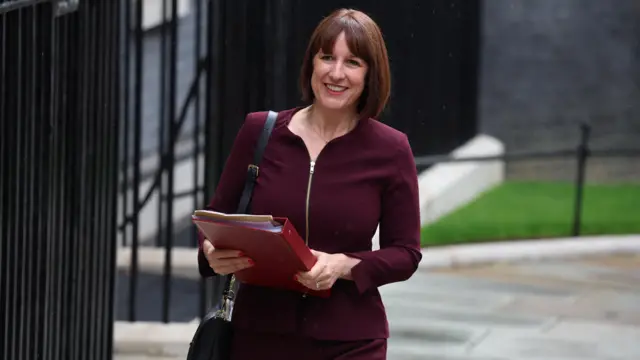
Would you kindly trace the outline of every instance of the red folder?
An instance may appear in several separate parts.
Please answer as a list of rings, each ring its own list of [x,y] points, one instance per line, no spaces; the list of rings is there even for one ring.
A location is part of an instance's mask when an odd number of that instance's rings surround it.
[[[243,225],[240,223],[226,222],[216,218],[193,214],[192,221],[212,244],[216,249],[232,249],[241,251],[248,257],[255,261],[255,265],[235,273],[236,279],[244,283],[296,291],[320,297],[327,297],[331,294],[329,290],[311,290],[294,279],[294,275],[300,272],[309,271],[317,260],[303,241],[290,221],[286,218],[273,218],[274,221],[282,225],[279,231],[259,229]]]

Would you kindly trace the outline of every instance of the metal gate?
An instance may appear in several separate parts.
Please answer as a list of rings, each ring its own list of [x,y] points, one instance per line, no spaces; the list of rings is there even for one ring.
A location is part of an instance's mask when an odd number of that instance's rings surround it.
[[[96,0],[0,0],[0,323],[0,359],[22,360],[45,359],[58,360],[93,359],[111,359],[116,227],[116,220],[119,69],[119,20],[120,2]]]

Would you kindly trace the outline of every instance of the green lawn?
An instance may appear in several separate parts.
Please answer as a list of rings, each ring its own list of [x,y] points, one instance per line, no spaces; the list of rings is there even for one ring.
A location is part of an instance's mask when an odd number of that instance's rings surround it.
[[[530,182],[508,182],[488,191],[472,202],[422,229],[422,246],[428,246],[462,243],[571,236],[572,227],[575,185],[566,183]],[[587,185],[584,190],[582,224],[582,235],[640,233],[640,183],[631,185]]]

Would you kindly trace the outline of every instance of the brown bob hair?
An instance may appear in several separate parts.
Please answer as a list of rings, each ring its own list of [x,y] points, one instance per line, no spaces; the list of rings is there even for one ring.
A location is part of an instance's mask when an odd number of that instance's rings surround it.
[[[313,32],[304,57],[300,75],[300,84],[303,101],[312,102],[315,96],[311,87],[311,77],[314,69],[313,62],[315,55],[321,50],[325,53],[332,53],[335,42],[339,35],[344,31],[347,44],[353,55],[360,58],[367,63],[368,68],[364,90],[358,101],[357,110],[362,118],[378,118],[387,103],[390,96],[391,80],[390,69],[387,50],[382,34],[377,24],[365,13],[351,9],[340,9],[335,11],[321,21]]]

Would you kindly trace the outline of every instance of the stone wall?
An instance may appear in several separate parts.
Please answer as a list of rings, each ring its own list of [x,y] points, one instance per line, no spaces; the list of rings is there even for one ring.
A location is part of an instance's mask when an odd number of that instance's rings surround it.
[[[579,122],[586,121],[592,125],[591,145],[595,149],[630,148],[640,149],[640,4],[635,0],[484,0],[479,114],[480,130],[503,141],[508,151],[529,151],[573,148],[579,140]],[[528,179],[573,179],[575,175],[575,159],[561,160],[510,163],[507,167],[507,178]],[[640,180],[640,157],[623,159],[590,159],[588,178],[593,181],[626,180]]]

